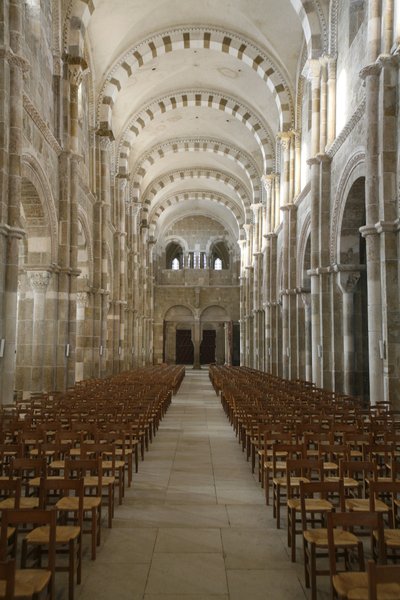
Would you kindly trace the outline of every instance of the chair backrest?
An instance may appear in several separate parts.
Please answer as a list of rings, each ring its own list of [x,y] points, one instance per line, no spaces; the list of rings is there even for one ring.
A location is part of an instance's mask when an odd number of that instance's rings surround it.
[[[77,523],[81,528],[83,523],[84,487],[84,478],[74,479],[69,479],[65,478],[57,479],[53,479],[41,478],[40,483],[40,505],[42,509],[45,509],[55,505],[60,498],[72,495],[79,498],[77,515]]]
[[[400,598],[400,565],[379,565],[369,559],[367,568],[368,576],[368,600],[378,600],[382,597],[393,598]],[[380,587],[379,592],[383,593],[388,595],[381,596],[378,592],[378,586]]]
[[[102,484],[102,462],[101,457],[97,459],[65,459],[65,477],[78,479],[90,476],[95,476],[97,479],[97,494],[101,496]]]
[[[5,581],[5,594],[6,595],[2,596],[3,600],[14,600],[15,580],[15,559],[9,559],[5,561],[0,561],[0,580]]]
[[[360,527],[368,529],[372,540],[373,531],[376,531],[377,539],[377,554],[380,559],[384,555],[383,517],[382,513],[368,511],[352,512],[332,512],[327,514],[327,531],[330,573],[331,577],[337,573],[337,555],[334,543],[334,528],[340,528],[353,531],[354,527]],[[365,571],[365,564],[362,544],[360,541],[359,550],[359,570]]]
[[[378,496],[380,500],[386,501],[386,502],[390,508],[389,517],[389,526],[393,528],[395,527],[395,517],[397,510],[398,503],[400,500],[400,481],[372,481],[369,486],[370,490],[369,499],[369,507],[370,511],[375,511],[375,503]]]
[[[14,497],[14,508],[20,508],[21,488],[21,480],[16,478],[12,479],[0,479],[0,498],[3,499]]]
[[[302,527],[303,531],[307,529],[307,522],[308,524],[306,502],[307,498],[313,498],[317,497],[323,499],[331,501],[333,505],[332,510],[338,509],[341,511],[345,511],[345,503],[344,484],[342,478],[337,481],[316,481],[308,482],[300,481],[300,495],[301,511]],[[335,501],[333,496],[337,497],[336,507],[334,503]]]

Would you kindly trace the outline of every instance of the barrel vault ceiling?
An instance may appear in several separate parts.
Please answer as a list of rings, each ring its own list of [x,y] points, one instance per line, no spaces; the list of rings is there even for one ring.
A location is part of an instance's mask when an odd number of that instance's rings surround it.
[[[276,138],[280,131],[296,127],[294,102],[299,66],[307,53],[307,44],[313,19],[320,25],[324,18],[324,2],[303,2],[299,0],[114,0],[76,0],[70,4],[69,27],[79,18],[94,96],[96,126],[112,137],[117,172],[129,174],[130,199],[146,208],[143,213],[157,238],[183,214],[204,214],[224,223],[238,240],[242,225],[251,220],[251,205],[260,201],[262,196],[261,177],[276,168]]]

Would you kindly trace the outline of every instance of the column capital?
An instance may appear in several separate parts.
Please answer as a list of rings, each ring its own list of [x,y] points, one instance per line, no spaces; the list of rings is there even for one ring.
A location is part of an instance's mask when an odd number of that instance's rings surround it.
[[[89,306],[89,297],[87,292],[79,292],[77,293],[76,294],[76,302],[78,307],[85,308],[85,307]]]
[[[40,270],[33,270],[27,272],[28,278],[33,291],[39,293],[45,293],[49,284],[51,277],[51,273],[48,271]]]

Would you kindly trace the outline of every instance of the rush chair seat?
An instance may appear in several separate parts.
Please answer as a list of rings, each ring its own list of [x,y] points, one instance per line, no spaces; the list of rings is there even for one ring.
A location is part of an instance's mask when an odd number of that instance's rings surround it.
[[[313,481],[323,481],[323,461],[315,458],[303,458],[301,459],[288,459],[286,466],[286,473],[287,519],[287,539],[288,547],[291,548],[291,558],[292,562],[296,562],[296,535],[302,534],[302,528],[298,529],[295,526],[302,520],[296,516],[301,514],[300,484]],[[332,503],[322,497],[321,499],[309,499],[307,504],[309,511],[313,512],[314,518],[322,512],[328,511],[333,509]]]
[[[43,509],[53,506],[57,511],[57,502],[64,499],[68,500],[71,496],[78,499],[78,510],[73,512],[73,525],[68,525],[65,516],[65,512],[56,511],[60,514],[60,519],[57,520],[55,538],[56,554],[68,556],[68,566],[55,564],[55,572],[68,572],[69,580],[69,600],[74,600],[74,577],[76,572],[77,584],[81,583],[82,561],[82,540],[83,518],[83,500],[84,486],[83,479],[70,480],[66,479],[49,480],[42,477],[40,484],[40,502]],[[27,557],[30,545],[34,548],[46,549],[49,542],[49,527],[43,526],[34,529],[26,535],[23,541],[23,555]]]
[[[368,579],[365,566],[363,543],[360,538],[357,547],[357,554],[358,570],[348,570],[349,563],[347,552],[345,555],[345,566],[346,570],[339,572],[337,560],[338,556],[334,542],[334,532],[335,528],[340,528],[344,531],[354,530],[353,528],[361,527],[368,530],[372,538],[373,531],[377,531],[377,553],[379,560],[384,560],[383,533],[383,517],[382,513],[376,512],[365,511],[363,512],[354,512],[346,513],[340,512],[327,514],[328,548],[332,595],[332,599],[347,600],[368,600]]]
[[[370,559],[367,566],[368,582],[368,600],[398,600],[400,597],[400,565],[379,565]]]
[[[0,562],[0,600],[15,600],[15,559],[11,559]]]
[[[335,482],[318,482],[300,483],[300,493],[303,539],[304,570],[306,587],[311,589],[311,600],[317,600],[317,575],[329,575],[329,569],[317,569],[317,559],[327,557],[328,543],[328,537],[326,525],[326,519],[321,520],[321,525],[317,528],[312,509],[318,508],[318,499],[328,501],[331,508],[320,505],[321,513],[330,512],[337,509],[344,512],[344,490],[343,479]],[[339,550],[357,547],[358,539],[355,535],[348,531],[334,529],[334,546]],[[337,499],[336,505],[331,502],[334,495]],[[315,506],[310,502],[316,499]]]
[[[56,514],[55,510],[29,509],[11,509],[3,511],[1,524],[0,547],[0,560],[5,560],[7,556],[7,532],[9,527],[16,527],[16,536],[21,525],[29,525],[34,527],[41,526],[49,527],[49,541],[47,549],[47,565],[41,568],[40,555],[36,562],[28,568],[15,569],[15,598],[20,598],[36,600],[41,594],[45,593],[46,600],[54,600],[55,596],[55,548]],[[22,564],[26,564],[25,558],[22,554],[21,561]]]
[[[85,492],[87,488],[87,483],[91,494],[83,496],[83,516],[84,526],[82,533],[91,535],[91,556],[92,560],[96,560],[96,546],[100,546],[101,538],[102,476],[101,459],[67,459],[65,462],[65,478],[79,479],[83,478]],[[79,509],[79,498],[70,496],[60,499],[57,503],[57,510],[69,513],[78,513]],[[90,524],[85,529],[85,523]]]

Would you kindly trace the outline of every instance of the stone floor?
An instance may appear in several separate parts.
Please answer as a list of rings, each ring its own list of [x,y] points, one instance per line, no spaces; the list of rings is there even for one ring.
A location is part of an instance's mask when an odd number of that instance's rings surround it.
[[[139,468],[132,488],[128,490],[122,506],[117,508],[112,529],[103,528],[103,540],[96,562],[89,561],[86,544],[82,584],[76,587],[76,600],[266,600],[304,600],[310,593],[304,590],[301,550],[296,564],[291,564],[286,545],[285,520],[281,530],[277,532],[271,509],[265,505],[264,495],[243,454],[209,381],[207,371],[193,371],[189,370],[162,423],[155,439]],[[63,582],[59,581],[57,598],[64,600],[66,596],[60,588]],[[328,589],[323,589],[317,598],[328,598]]]

